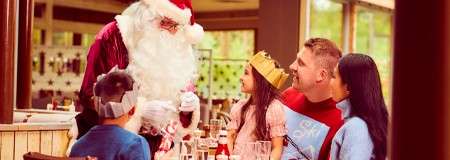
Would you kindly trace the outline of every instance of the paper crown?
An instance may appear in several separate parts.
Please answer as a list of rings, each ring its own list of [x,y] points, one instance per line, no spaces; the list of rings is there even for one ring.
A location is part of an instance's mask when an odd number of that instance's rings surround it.
[[[264,51],[260,51],[252,57],[250,58],[249,63],[269,82],[275,87],[278,89],[282,86],[288,77],[288,74],[284,72],[284,69],[276,67],[275,60],[274,60]]]

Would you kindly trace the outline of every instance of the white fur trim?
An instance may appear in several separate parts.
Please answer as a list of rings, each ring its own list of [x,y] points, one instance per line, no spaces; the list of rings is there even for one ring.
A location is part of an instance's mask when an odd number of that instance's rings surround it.
[[[117,15],[115,18],[117,22],[117,25],[121,34],[123,42],[128,49],[134,48],[135,44],[134,44],[132,39],[131,30],[133,29],[132,24],[133,24],[133,20],[128,16]]]
[[[202,26],[196,23],[193,24],[195,25],[186,25],[184,33],[185,33],[186,40],[192,44],[194,44],[199,43],[202,39],[204,35],[204,31]]]
[[[160,15],[168,17],[180,24],[184,25],[189,23],[191,15],[191,12],[189,8],[181,9],[177,6],[168,0],[143,0],[143,2],[150,6],[155,8],[155,9]]]

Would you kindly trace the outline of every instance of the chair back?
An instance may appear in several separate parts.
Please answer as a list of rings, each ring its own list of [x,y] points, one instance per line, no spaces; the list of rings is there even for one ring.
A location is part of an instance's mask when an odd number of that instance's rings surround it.
[[[47,155],[36,152],[29,152],[25,154],[24,153],[23,158],[25,160],[94,160],[97,158],[93,157],[89,157],[91,156],[85,157],[59,157]]]

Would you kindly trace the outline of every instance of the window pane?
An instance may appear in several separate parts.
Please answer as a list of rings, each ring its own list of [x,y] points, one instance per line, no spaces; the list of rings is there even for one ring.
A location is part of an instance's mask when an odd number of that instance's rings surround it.
[[[41,38],[42,40],[42,36],[41,34],[42,30],[37,28],[33,28],[32,33],[32,44],[37,45],[41,45],[42,43]]]
[[[212,65],[212,95],[214,99],[222,99],[230,97],[240,97],[244,96],[240,92],[240,84],[239,77],[243,72],[246,61],[254,52],[255,40],[255,30],[233,30],[231,31],[207,31],[203,40],[196,47],[202,54],[202,56],[208,57],[208,55],[203,53],[203,49],[211,49],[213,58]],[[198,90],[201,97],[206,99],[208,95],[208,77],[209,61],[207,60],[200,61],[199,76],[197,83]]]
[[[392,36],[391,31],[391,14],[389,13],[375,10],[359,6],[357,6],[356,48],[356,52],[367,54],[373,58],[377,65],[380,75],[382,86],[383,94],[387,104],[389,105],[391,100],[392,68],[391,40]]]
[[[73,33],[71,32],[53,32],[52,39],[54,47],[55,46],[72,46],[73,42]]]
[[[341,3],[334,2],[329,0],[311,0],[310,19],[310,37],[320,37],[329,39],[335,42],[337,46],[342,46],[342,28],[343,24],[342,20],[343,6]]]
[[[82,46],[86,47],[90,47],[95,39],[95,34],[91,34],[85,33],[87,34],[83,34],[82,39]]]

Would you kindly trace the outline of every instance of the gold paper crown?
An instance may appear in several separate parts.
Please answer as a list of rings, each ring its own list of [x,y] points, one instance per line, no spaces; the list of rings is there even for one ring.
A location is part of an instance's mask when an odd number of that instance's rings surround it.
[[[288,73],[287,75],[282,68],[277,68],[274,60],[264,51],[260,51],[252,57],[250,58],[249,62],[263,77],[275,87],[278,89],[282,86],[288,77]]]

